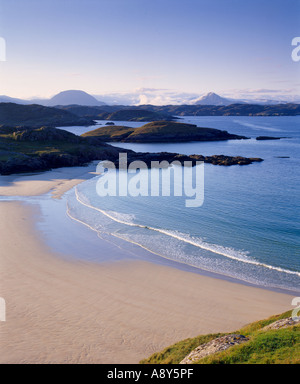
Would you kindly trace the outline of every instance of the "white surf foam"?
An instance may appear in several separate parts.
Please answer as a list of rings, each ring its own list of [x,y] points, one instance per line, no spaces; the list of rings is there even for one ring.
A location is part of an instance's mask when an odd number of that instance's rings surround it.
[[[145,229],[157,232],[202,249],[225,257],[236,261],[262,267],[279,272],[299,276],[300,278],[300,272],[290,270],[279,267],[274,266],[254,260],[248,257],[246,252],[236,250],[232,248],[220,246],[220,245],[208,243],[199,238],[195,239],[186,234],[181,234],[183,233],[143,225],[132,222],[134,215],[127,215],[125,216],[116,212],[111,212],[103,210],[88,203],[84,201],[79,195],[77,187],[75,189],[76,200],[81,204],[89,208],[97,211],[101,213],[114,221],[124,225]],[[125,218],[126,216],[130,217],[130,221],[126,221]]]

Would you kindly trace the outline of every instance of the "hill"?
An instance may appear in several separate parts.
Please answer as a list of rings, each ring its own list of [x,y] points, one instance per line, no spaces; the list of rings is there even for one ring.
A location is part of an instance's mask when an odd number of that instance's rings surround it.
[[[4,95],[0,95],[0,103],[9,103],[26,104],[31,104],[33,103],[28,100],[24,100],[22,99],[9,97]]]
[[[174,120],[175,118],[169,114],[151,111],[134,107],[130,108],[122,106],[102,106],[98,107],[96,106],[92,107],[88,106],[71,105],[67,106],[57,106],[58,108],[63,109],[82,117],[90,118],[96,120],[128,121],[134,121],[147,122],[163,120],[170,121]]]
[[[85,92],[80,90],[68,90],[59,93],[47,101],[47,105],[49,106],[64,105],[69,105],[73,104],[87,106],[95,106],[104,105],[106,104],[102,102],[97,100],[97,99]]]
[[[197,100],[196,100],[194,104],[197,105],[212,105],[216,106],[223,105],[229,105],[233,103],[234,102],[230,100],[220,96],[215,93],[211,92],[204,96],[203,96]]]
[[[85,137],[91,136],[100,138],[104,141],[138,142],[177,142],[200,141],[213,141],[235,139],[245,139],[247,137],[230,134],[226,131],[210,128],[200,128],[195,125],[173,122],[159,121],[146,124],[139,128],[132,128],[120,126],[116,126],[102,127],[84,134]]]
[[[106,120],[119,121],[132,121],[149,122],[165,120],[166,121],[170,121],[174,120],[174,117],[173,117],[168,114],[161,113],[159,112],[149,111],[141,109],[136,108],[134,109],[122,109],[114,112],[110,114],[103,115],[103,116]]]
[[[267,319],[252,323],[233,333],[201,335],[197,337],[184,340],[164,349],[162,352],[155,353],[151,356],[141,361],[142,364],[177,364],[181,362],[187,364],[193,363],[202,364],[300,364],[300,322],[296,322],[291,319],[291,311],[279,315],[273,316]],[[230,342],[233,346],[228,345]]]
[[[73,126],[92,125],[94,124],[93,120],[78,116],[68,111],[58,109],[34,104],[30,105],[24,105],[12,103],[0,103],[0,125],[21,126],[39,126],[43,125],[54,126]]]
[[[176,105],[160,106],[144,105],[138,107],[156,112],[167,113],[176,116],[293,116],[300,115],[300,104],[295,104],[291,103],[272,105],[246,104],[238,104],[222,105],[218,106],[210,105]]]
[[[137,153],[133,151],[115,147],[108,145],[96,136],[78,136],[64,130],[51,127],[22,127],[0,126],[0,174],[6,175],[16,173],[39,171],[62,167],[73,166],[82,166],[94,160],[109,160],[114,162],[117,168],[119,165],[119,152],[127,153],[129,162],[136,160],[142,160],[150,167],[152,161],[161,161],[165,160],[171,162],[176,160],[182,162],[190,160],[194,166],[198,160],[211,164],[228,166],[233,165],[244,165],[263,160],[258,158],[247,158],[236,156],[236,157],[220,155],[210,156],[194,155],[188,156],[175,153]]]
[[[115,160],[118,158],[119,149],[110,146],[96,139],[88,138],[83,138],[63,130],[50,127],[20,127],[0,126],[0,174],[7,174],[27,172],[47,170],[53,168],[84,165],[91,161],[100,159]]]

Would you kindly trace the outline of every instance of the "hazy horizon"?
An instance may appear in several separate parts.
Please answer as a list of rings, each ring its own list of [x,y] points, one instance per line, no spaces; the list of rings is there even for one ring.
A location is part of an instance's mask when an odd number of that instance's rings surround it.
[[[148,2],[141,0],[59,0],[46,1],[28,0],[0,0],[0,36],[6,41],[6,61],[0,62],[1,87],[0,94],[20,99],[49,98],[62,91],[72,89],[82,90],[106,102],[122,101],[134,104],[171,104],[186,103],[209,92],[214,92],[223,97],[238,99],[299,101],[300,87],[300,62],[294,62],[291,57],[293,48],[291,44],[293,37],[299,36],[300,0],[246,0],[242,2],[237,0],[155,0]]]

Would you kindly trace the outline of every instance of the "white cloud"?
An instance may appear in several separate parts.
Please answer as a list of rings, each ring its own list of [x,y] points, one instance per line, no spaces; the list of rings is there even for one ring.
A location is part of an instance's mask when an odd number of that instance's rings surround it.
[[[105,94],[99,95],[94,95],[98,100],[106,102],[108,104],[138,105],[147,104],[159,105],[178,104],[193,104],[195,100],[199,97],[199,94],[186,93],[178,92],[171,90],[166,89],[144,88],[139,88],[132,92],[124,93]]]

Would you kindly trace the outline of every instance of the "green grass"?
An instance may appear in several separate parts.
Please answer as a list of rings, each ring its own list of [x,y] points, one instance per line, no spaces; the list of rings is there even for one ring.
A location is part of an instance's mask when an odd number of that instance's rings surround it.
[[[13,152],[35,157],[44,154],[56,153],[60,154],[66,153],[75,155],[81,152],[85,152],[94,147],[90,145],[83,140],[82,143],[77,143],[69,142],[61,140],[51,140],[43,141],[39,140],[35,141],[20,141],[16,140],[11,129],[11,133],[4,132],[0,133],[0,161],[5,161],[12,157],[8,152]],[[97,143],[97,148],[100,149],[103,147]],[[40,131],[37,128],[36,131]],[[5,150],[8,153],[4,153]]]
[[[200,128],[195,125],[175,122],[163,121],[158,121],[154,122],[148,123],[138,128],[132,128],[121,126],[116,126],[102,127],[86,133],[81,136],[86,137],[98,137],[105,141],[142,141],[149,142],[153,141],[186,140],[208,140],[219,137],[222,131],[211,128]]]
[[[143,364],[175,364],[179,363],[182,359],[194,349],[200,345],[208,342],[225,334],[210,334],[208,335],[202,335],[192,338],[186,339],[166,348],[161,352],[155,353],[147,359],[142,360],[140,363]]]
[[[197,362],[199,364],[300,364],[300,330],[299,326],[294,326],[285,329],[273,330],[263,332],[259,332],[253,335],[249,341],[243,344],[235,346],[230,349],[202,359]]]
[[[91,161],[103,159],[117,156],[118,152],[116,148],[109,146],[93,137],[87,138],[77,136],[63,130],[48,127],[32,128],[17,128],[0,126],[0,168],[1,174],[22,173],[22,172],[46,170],[63,166],[79,166],[84,165]]]
[[[101,127],[96,129],[92,131],[87,132],[82,135],[82,137],[101,137],[101,139],[106,140],[122,140],[129,136],[130,134],[134,132],[134,129],[129,127],[119,126],[107,126],[105,127]]]
[[[261,330],[266,326],[280,319],[283,319],[291,316],[291,311],[255,322],[248,325],[233,333],[241,334],[249,337],[250,340],[244,343],[199,360],[197,364],[300,364],[300,325],[277,330]],[[177,364],[193,350],[198,346],[223,335],[219,334],[210,335],[212,334],[184,340],[164,349],[163,351],[154,354],[148,358],[141,361],[142,364]]]

